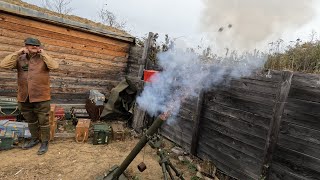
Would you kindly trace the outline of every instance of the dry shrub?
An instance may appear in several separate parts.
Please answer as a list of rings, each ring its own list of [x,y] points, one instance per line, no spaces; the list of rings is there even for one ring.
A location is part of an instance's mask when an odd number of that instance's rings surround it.
[[[289,46],[287,50],[285,52],[281,53],[273,53],[269,55],[267,63],[265,64],[265,68],[267,69],[282,70],[289,70],[302,72],[309,73],[320,73],[320,44],[319,40],[314,42],[306,42],[301,44],[297,43],[293,46]]]

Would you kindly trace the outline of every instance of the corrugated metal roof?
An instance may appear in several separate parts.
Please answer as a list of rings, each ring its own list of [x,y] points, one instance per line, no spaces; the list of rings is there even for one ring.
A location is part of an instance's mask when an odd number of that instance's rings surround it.
[[[75,21],[60,17],[55,16],[42,12],[12,4],[1,1],[0,2],[0,11],[18,15],[21,16],[31,19],[35,19],[40,21],[44,21],[49,23],[56,24],[74,29],[92,33],[121,40],[129,42],[134,42],[135,38],[132,36],[127,34],[120,31],[118,32],[114,32],[110,31],[105,28],[97,27],[87,24]]]

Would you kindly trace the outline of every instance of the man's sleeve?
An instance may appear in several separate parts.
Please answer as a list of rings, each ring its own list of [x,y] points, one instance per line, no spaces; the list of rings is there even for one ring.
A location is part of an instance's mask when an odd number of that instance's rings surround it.
[[[20,55],[16,52],[14,53],[13,53],[5,57],[0,63],[0,68],[11,69],[15,69],[17,65],[17,60],[19,56]]]
[[[40,54],[43,59],[43,60],[46,64],[48,68],[48,69],[52,70],[60,68],[59,67],[59,63],[58,63],[52,59],[49,55],[44,52],[43,52]]]

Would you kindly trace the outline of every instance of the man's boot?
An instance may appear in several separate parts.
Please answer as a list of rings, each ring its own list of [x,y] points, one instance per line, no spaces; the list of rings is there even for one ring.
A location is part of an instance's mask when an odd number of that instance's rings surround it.
[[[41,142],[41,145],[37,153],[39,155],[45,154],[48,150],[48,141],[43,141],[45,142]]]
[[[31,138],[31,141],[27,143],[25,143],[22,147],[22,149],[29,149],[33,147],[39,143],[40,142],[39,139],[37,139],[33,138],[32,140]]]

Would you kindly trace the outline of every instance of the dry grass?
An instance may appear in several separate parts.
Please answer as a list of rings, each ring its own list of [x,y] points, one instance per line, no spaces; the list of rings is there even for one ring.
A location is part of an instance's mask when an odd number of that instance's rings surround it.
[[[281,53],[273,53],[269,55],[267,63],[265,64],[265,68],[267,69],[280,70],[289,70],[302,72],[309,73],[320,73],[320,44],[319,40],[314,42],[297,43],[293,46],[289,46],[287,50],[285,52]]]

